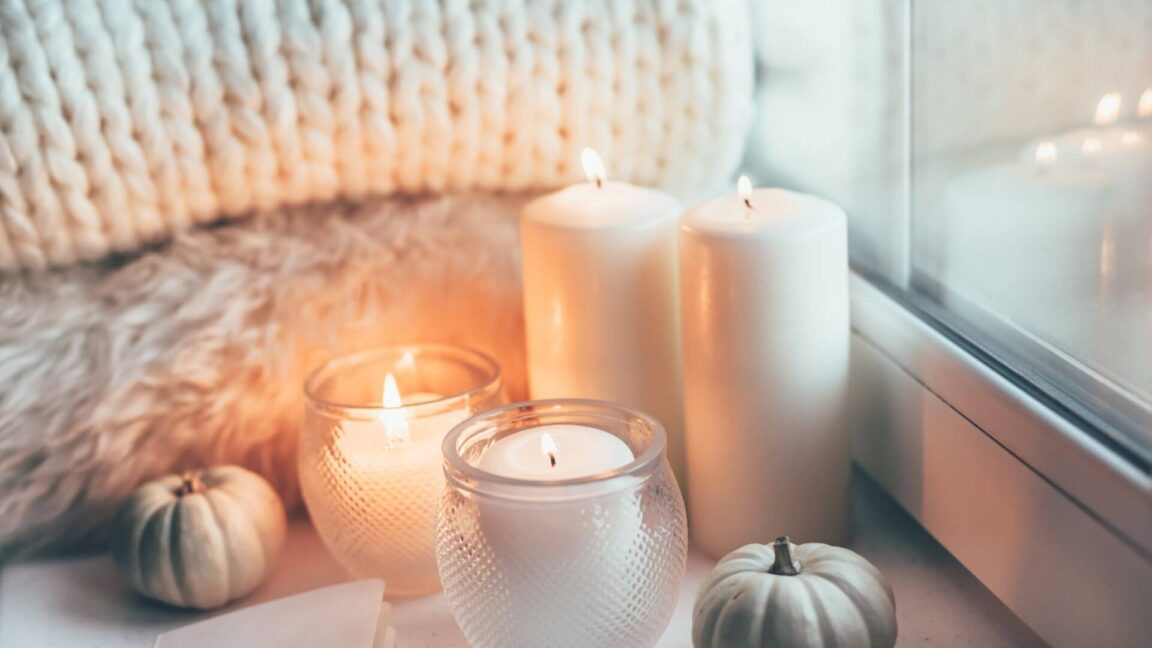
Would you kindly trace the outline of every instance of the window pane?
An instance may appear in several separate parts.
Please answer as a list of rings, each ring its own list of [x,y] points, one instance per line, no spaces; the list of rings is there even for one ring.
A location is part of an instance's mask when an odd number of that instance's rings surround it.
[[[914,0],[911,21],[911,289],[943,322],[1100,427],[1128,450],[1147,459],[1152,436],[1152,0]]]

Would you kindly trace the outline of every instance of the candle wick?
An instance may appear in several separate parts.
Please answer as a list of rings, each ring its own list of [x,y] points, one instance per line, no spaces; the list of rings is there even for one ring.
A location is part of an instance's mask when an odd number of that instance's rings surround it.
[[[602,188],[603,183],[603,179],[601,177],[597,176],[595,179],[595,183],[597,188],[598,189]]]
[[[557,465],[557,461],[555,455],[549,451],[548,455],[550,462],[551,466],[554,467]]]
[[[746,207],[750,210],[754,208],[753,207],[750,201],[750,198],[745,197],[747,198],[744,198],[744,203]]]

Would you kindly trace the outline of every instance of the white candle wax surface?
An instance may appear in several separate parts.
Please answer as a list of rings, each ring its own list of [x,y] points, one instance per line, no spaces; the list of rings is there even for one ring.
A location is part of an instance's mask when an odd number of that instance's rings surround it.
[[[686,231],[735,238],[756,238],[778,241],[786,245],[792,237],[803,237],[815,232],[839,229],[844,223],[843,211],[833,204],[818,198],[780,189],[756,189],[746,198],[735,194],[718,198],[690,210],[681,217],[681,227]]]
[[[786,532],[799,541],[844,542],[847,532],[850,459],[846,415],[849,356],[847,230],[845,212],[826,200],[782,190],[760,189],[745,196],[729,195],[692,208],[680,220],[680,258],[690,525],[695,544],[713,556]]]
[[[485,451],[478,464],[481,469],[495,475],[535,481],[557,481],[588,477],[622,467],[636,459],[629,447],[618,437],[600,429],[581,425],[555,424],[541,426],[520,432],[492,443]]]
[[[525,321],[530,389],[533,398],[587,398],[619,402],[649,413],[663,424],[668,434],[668,459],[678,477],[683,477],[683,409],[676,278],[676,220],[680,210],[679,202],[664,192],[613,181],[579,183],[530,202],[521,216]]]

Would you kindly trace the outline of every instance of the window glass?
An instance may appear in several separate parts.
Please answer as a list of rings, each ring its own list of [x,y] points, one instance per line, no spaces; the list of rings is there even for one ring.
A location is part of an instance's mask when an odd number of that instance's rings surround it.
[[[852,266],[1005,374],[1118,451],[1147,465],[1152,439],[1152,0],[814,0],[802,3],[768,0],[757,3],[757,113],[745,167],[761,182],[819,194],[844,205],[848,215]]]
[[[915,0],[911,6],[910,295],[928,306],[944,323],[1097,427],[1125,449],[1147,459],[1152,439],[1152,0]]]

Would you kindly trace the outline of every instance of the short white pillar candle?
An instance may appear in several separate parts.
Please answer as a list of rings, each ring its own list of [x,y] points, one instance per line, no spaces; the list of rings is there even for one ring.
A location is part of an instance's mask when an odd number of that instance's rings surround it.
[[[652,414],[664,425],[668,435],[668,458],[677,476],[683,480],[683,409],[676,278],[676,222],[681,208],[674,197],[658,190],[605,180],[603,164],[594,152],[586,148],[584,161],[589,180],[534,200],[525,207],[521,221],[524,300],[529,379],[532,398],[588,398],[619,402]]]
[[[777,189],[753,191],[744,176],[740,194],[719,198],[689,210],[680,221],[680,271],[684,356],[690,531],[699,548],[717,557],[748,543],[761,543],[785,534],[803,541],[842,543],[848,534],[850,453],[846,419],[849,349],[848,280],[846,218],[842,209],[818,198]]]

